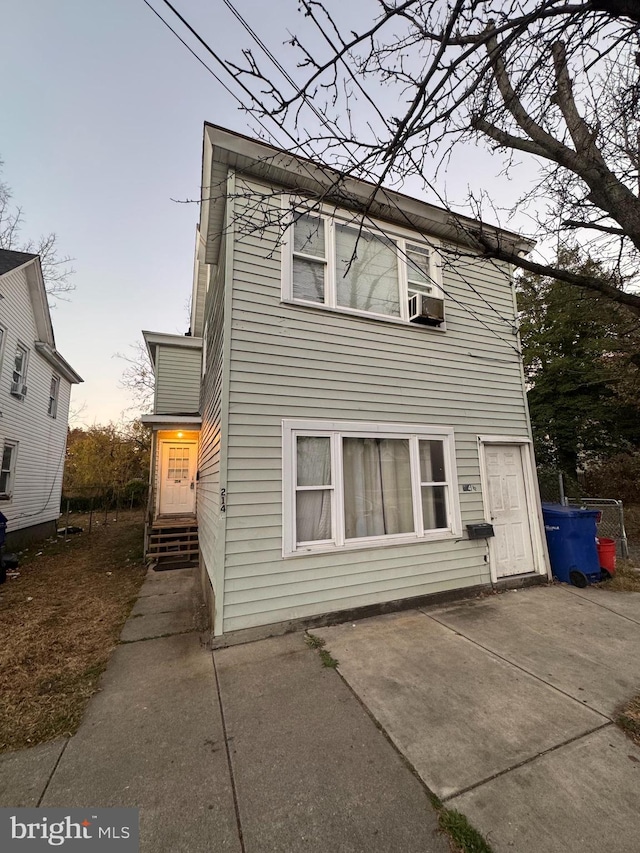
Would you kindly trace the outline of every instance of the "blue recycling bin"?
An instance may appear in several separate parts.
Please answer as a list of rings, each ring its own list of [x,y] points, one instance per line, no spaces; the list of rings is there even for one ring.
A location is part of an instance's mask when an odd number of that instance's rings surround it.
[[[560,581],[582,587],[602,580],[596,543],[598,511],[564,506],[560,504],[543,504],[542,507],[545,530],[553,575]]]

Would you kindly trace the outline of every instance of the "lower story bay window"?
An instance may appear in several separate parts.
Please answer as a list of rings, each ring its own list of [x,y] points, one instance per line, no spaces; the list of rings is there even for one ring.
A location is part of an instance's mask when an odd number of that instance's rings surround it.
[[[454,536],[460,533],[453,441],[453,431],[447,428],[418,428],[414,425],[391,425],[296,421],[283,421],[284,481],[284,555],[372,545],[398,543]]]

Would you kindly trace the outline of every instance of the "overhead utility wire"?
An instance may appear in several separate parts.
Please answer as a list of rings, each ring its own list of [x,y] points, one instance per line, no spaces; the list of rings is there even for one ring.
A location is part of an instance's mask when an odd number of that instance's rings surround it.
[[[232,73],[226,64],[210,46],[168,0],[162,0],[173,13],[207,50],[222,68],[249,96],[255,104],[267,114],[265,107],[249,88]],[[235,100],[244,108],[246,107],[241,98],[230,89],[219,77],[192,49],[179,35],[174,29],[147,0],[142,0],[189,51],[212,75]],[[437,287],[449,298],[465,310],[475,319],[492,333],[499,341],[504,340],[467,306],[455,297],[442,286],[434,282]],[[276,126],[290,139],[295,148],[300,147],[299,141],[283,126],[275,122]],[[460,277],[477,295],[478,291],[459,273]],[[256,119],[267,134],[271,133],[262,121]],[[317,114],[315,105],[309,105],[308,96],[304,95],[304,100],[312,109]],[[303,166],[310,177],[314,177],[304,162]],[[522,355],[516,348],[508,344],[518,356]],[[327,171],[323,164],[319,164],[322,171]],[[503,322],[507,321],[496,311]],[[382,232],[378,225],[374,226]],[[413,263],[407,256],[406,260]],[[323,123],[328,123],[325,117]],[[493,305],[487,304],[494,310]],[[258,37],[254,36],[259,44]],[[267,49],[263,47],[268,56]],[[274,58],[274,64],[278,67]],[[227,0],[222,0],[227,4]]]

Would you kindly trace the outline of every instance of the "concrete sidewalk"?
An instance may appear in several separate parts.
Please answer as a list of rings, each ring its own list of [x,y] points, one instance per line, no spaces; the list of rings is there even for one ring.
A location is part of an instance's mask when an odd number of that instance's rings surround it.
[[[316,630],[339,663],[339,671],[429,787],[451,807],[460,811],[487,837],[496,853],[602,853],[636,853],[640,845],[640,750],[614,726],[617,708],[640,690],[640,594],[556,586],[511,592],[438,608],[412,611]]]
[[[218,853],[266,853],[304,850],[313,853],[387,853],[392,849],[409,853],[447,853],[449,845],[437,830],[437,819],[424,788],[335,671],[322,668],[317,654],[306,647],[302,633],[210,653],[194,628],[195,577],[190,570],[161,573],[150,572],[106,672],[75,737],[0,757],[0,806],[127,806],[140,808],[142,853]]]
[[[100,685],[76,736],[0,757],[0,806],[127,806],[140,808],[142,853],[292,853],[301,849],[313,853],[447,853],[449,843],[439,832],[426,787],[465,815],[489,840],[496,853],[636,853],[640,834],[640,752],[613,724],[617,707],[640,689],[640,595],[559,587],[534,588],[427,610],[416,610],[316,630],[339,663],[339,672],[324,667],[299,633],[209,652],[200,641],[195,574],[184,570],[149,574]]]

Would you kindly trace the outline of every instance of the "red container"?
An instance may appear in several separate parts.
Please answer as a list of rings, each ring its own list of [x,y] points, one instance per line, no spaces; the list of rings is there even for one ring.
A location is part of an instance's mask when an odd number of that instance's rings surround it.
[[[600,567],[606,571],[611,576],[615,575],[616,563],[616,545],[615,540],[608,538],[598,538],[596,541]]]

